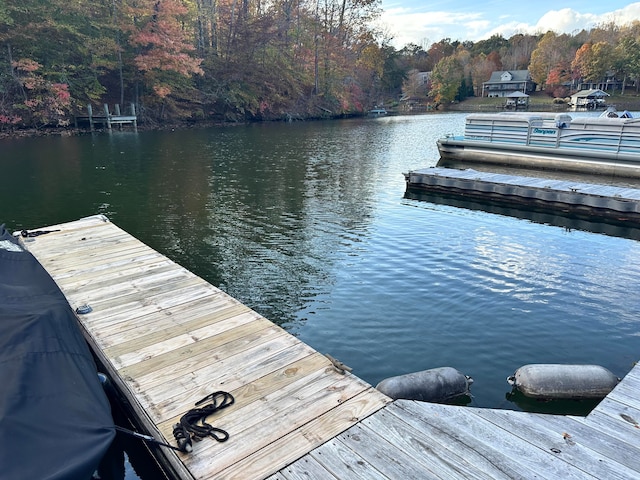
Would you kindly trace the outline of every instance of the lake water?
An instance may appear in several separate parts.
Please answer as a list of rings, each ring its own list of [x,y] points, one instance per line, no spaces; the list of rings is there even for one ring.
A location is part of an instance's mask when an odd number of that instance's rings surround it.
[[[506,377],[527,363],[596,363],[623,377],[639,357],[640,287],[640,232],[632,229],[609,229],[602,225],[578,222],[556,215],[497,211],[475,204],[406,198],[403,172],[437,164],[436,138],[449,133],[462,133],[465,113],[319,122],[256,125],[166,132],[118,132],[63,138],[0,140],[0,222],[15,230],[40,227],[101,213],[136,237],[264,315],[322,353],[328,353],[352,367],[355,374],[374,385],[385,377],[449,365],[474,378],[470,406],[517,409],[539,408],[510,398]]]

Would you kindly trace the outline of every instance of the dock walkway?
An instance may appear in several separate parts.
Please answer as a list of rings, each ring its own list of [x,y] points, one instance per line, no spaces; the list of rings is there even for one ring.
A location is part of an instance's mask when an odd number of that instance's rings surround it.
[[[435,167],[411,171],[405,174],[407,190],[430,192],[446,195],[469,198],[512,206],[528,206],[562,210],[570,213],[587,215],[594,218],[612,219],[634,225],[640,223],[640,189],[588,183],[485,172],[470,169],[462,170],[450,168]]]
[[[220,389],[233,393],[236,403],[208,418],[213,425],[229,431],[230,439],[223,444],[207,438],[195,444],[191,454],[162,451],[175,477],[182,479],[318,479],[543,478],[556,479],[609,478],[640,479],[640,367],[636,367],[588,417],[568,417],[432,404],[401,400],[394,402],[354,375],[340,373],[325,357],[236,300],[129,235],[101,215],[37,230],[51,232],[23,241],[54,278],[74,309],[88,304],[93,311],[77,315],[87,339],[147,433],[174,444],[171,427],[196,401]]]

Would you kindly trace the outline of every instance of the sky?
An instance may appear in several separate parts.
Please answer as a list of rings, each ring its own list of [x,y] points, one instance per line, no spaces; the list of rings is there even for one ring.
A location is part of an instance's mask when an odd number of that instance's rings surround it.
[[[463,41],[467,40],[476,41],[486,39],[495,34],[500,34],[507,39],[518,33],[533,34],[552,30],[558,33],[573,33],[612,21],[621,26],[635,20],[640,20],[640,2],[634,3],[615,0],[604,1],[584,0],[571,0],[556,2],[544,0],[522,2],[463,0],[382,0],[382,7],[384,11],[379,23],[387,37],[393,37],[391,44],[399,49],[412,42],[426,49],[432,44],[444,38]]]

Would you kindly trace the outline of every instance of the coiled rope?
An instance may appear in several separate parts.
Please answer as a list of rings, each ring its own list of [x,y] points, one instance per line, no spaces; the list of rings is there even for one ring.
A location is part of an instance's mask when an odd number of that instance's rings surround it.
[[[230,393],[222,391],[217,391],[203,398],[194,404],[196,408],[191,409],[181,417],[179,423],[176,423],[173,428],[173,435],[177,443],[179,450],[187,453],[192,451],[192,440],[199,441],[206,437],[211,437],[219,442],[226,442],[229,438],[229,434],[224,430],[213,426],[206,422],[207,417],[222,409],[230,406],[234,403],[235,399]],[[202,405],[208,402],[211,402],[203,406]]]
[[[186,453],[192,452],[192,440],[199,441],[208,436],[212,437],[219,442],[224,442],[229,439],[229,435],[226,431],[211,425],[206,422],[206,418],[219,410],[227,407],[233,404],[235,400],[230,393],[222,391],[218,391],[207,396],[195,403],[196,408],[190,410],[180,418],[180,422],[174,425],[173,430],[173,434],[178,446],[176,447],[158,440],[151,436],[142,434],[116,425],[116,430],[144,441],[150,443]],[[203,406],[199,406],[209,401],[212,402]]]

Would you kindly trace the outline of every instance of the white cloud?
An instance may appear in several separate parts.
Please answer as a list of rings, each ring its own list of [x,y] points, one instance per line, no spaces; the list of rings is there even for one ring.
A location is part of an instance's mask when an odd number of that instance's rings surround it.
[[[608,13],[604,16],[603,23],[612,22],[623,25],[624,24],[628,24],[635,20],[640,20],[640,2],[630,4],[621,9]]]
[[[536,31],[547,31],[551,30],[560,33],[570,33],[584,29],[588,29],[594,27],[602,17],[594,14],[582,14],[569,8],[565,8],[557,11],[552,10],[542,16],[534,27]]]
[[[467,31],[466,25],[473,29],[486,28],[487,22],[481,19],[482,13],[454,13],[442,11],[432,12],[419,12],[415,13],[409,8],[393,8],[385,11],[382,16],[381,23],[389,27],[388,29],[394,37],[393,44],[399,48],[409,43],[421,45],[434,43],[444,38],[459,39],[467,39],[451,32],[458,32]]]
[[[506,38],[518,33],[537,34],[552,30],[558,33],[575,33],[583,29],[588,29],[611,22],[621,25],[630,23],[634,20],[640,20],[640,2],[630,4],[620,9],[604,13],[582,13],[570,8],[548,11],[542,14],[536,22],[531,13],[523,13],[524,19],[514,19],[514,14],[506,15],[497,15],[487,12],[471,11],[467,13],[458,11],[453,12],[441,11],[427,12],[395,5],[385,10],[381,18],[381,23],[394,38],[393,45],[400,48],[409,43],[414,43],[427,48],[432,43],[448,37],[453,40],[469,40],[476,41],[488,38],[495,34],[499,34]],[[527,21],[532,19],[535,23]]]
[[[486,39],[498,34],[507,39],[516,34],[535,34],[541,31],[546,32],[549,28],[541,29],[537,29],[525,23],[519,22],[509,22],[500,25],[492,29],[485,32],[473,41]]]

